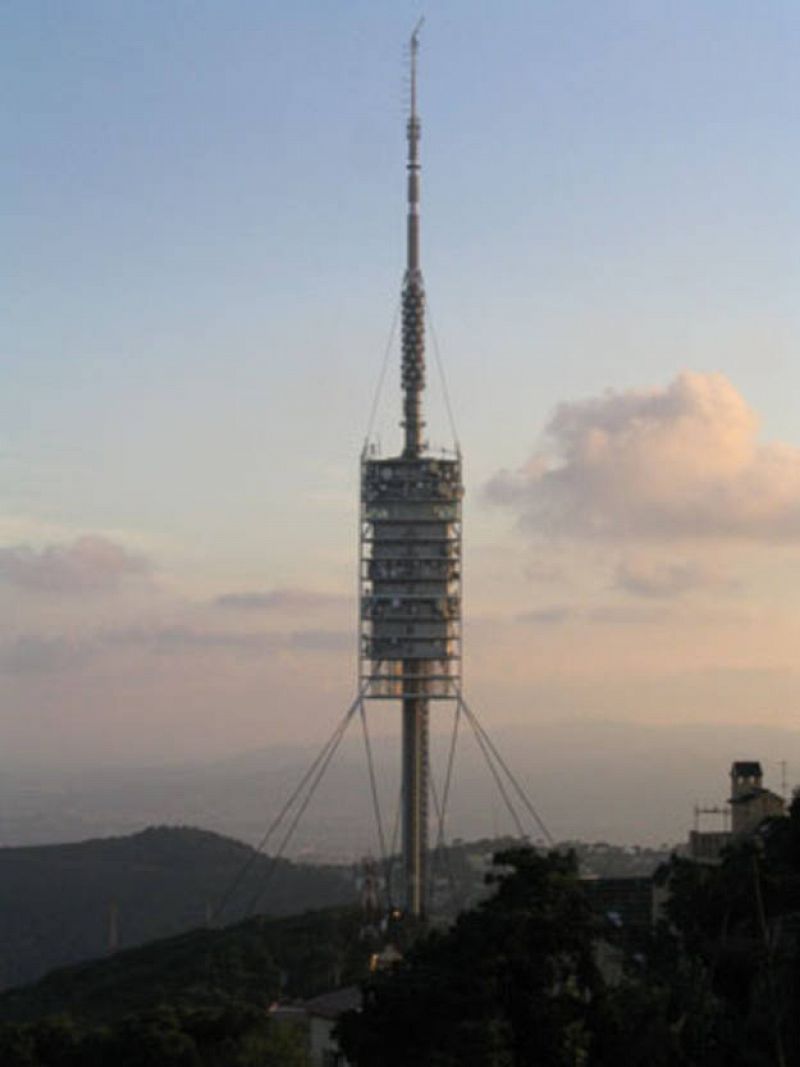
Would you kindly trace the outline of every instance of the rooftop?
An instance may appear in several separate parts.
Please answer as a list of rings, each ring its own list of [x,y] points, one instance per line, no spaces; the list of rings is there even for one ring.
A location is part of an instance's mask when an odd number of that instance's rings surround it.
[[[331,1020],[335,1020],[346,1011],[358,1011],[362,1005],[362,996],[361,989],[357,986],[353,985],[316,996],[306,1001],[304,1005],[307,1014]]]
[[[756,761],[735,761],[732,765],[731,776],[756,777],[761,777],[763,773],[760,762]]]

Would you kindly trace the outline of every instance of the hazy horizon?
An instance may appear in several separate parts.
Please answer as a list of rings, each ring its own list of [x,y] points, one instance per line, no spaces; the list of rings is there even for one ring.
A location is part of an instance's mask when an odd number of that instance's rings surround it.
[[[751,724],[733,726],[723,738],[714,723],[653,727],[566,718],[544,724],[538,733],[520,725],[493,730],[493,739],[556,840],[604,841],[619,845],[676,846],[685,843],[694,822],[694,806],[721,806],[728,799],[730,763],[738,759],[759,759],[767,787],[778,793],[795,785],[791,768],[800,765],[800,737],[794,732]],[[252,748],[215,761],[141,766],[135,763],[16,767],[0,759],[0,845],[40,844],[135,832],[153,824],[190,824],[228,834],[256,844],[317,753],[316,744]],[[297,830],[288,854],[345,857],[380,853],[369,789],[363,742],[357,721],[350,729]],[[446,820],[447,839],[471,839],[517,833],[515,826],[467,727],[462,723]],[[399,788],[396,734],[375,734],[371,735],[384,828],[390,839]],[[450,735],[441,731],[432,737],[432,767],[440,796]],[[538,828],[515,801],[526,833],[533,839],[541,838]],[[703,828],[721,828],[721,819],[704,816]],[[432,816],[434,840],[439,822]]]

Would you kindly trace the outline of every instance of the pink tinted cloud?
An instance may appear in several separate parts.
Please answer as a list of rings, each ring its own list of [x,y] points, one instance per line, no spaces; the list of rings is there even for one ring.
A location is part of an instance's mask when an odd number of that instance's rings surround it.
[[[129,553],[123,546],[101,536],[84,536],[68,544],[51,545],[39,550],[23,545],[0,548],[0,580],[12,585],[44,592],[77,593],[114,588],[126,577],[145,574],[151,568],[143,557]]]
[[[697,560],[678,559],[668,560],[656,560],[640,556],[634,556],[620,562],[615,575],[615,584],[617,588],[636,596],[651,599],[673,599],[695,591],[704,589],[719,590],[726,589],[730,591],[735,588],[735,583],[717,568]]]
[[[24,674],[33,675],[71,672],[103,659],[108,663],[118,653],[151,656],[167,659],[191,656],[202,661],[209,671],[217,670],[232,656],[242,661],[256,659],[262,662],[277,658],[283,653],[295,653],[301,656],[308,655],[317,662],[352,650],[353,638],[349,631],[335,630],[303,629],[275,632],[212,629],[195,626],[142,624],[125,628],[101,630],[78,637],[67,633],[24,633],[0,642],[0,674]]]
[[[517,473],[499,472],[487,486],[489,498],[516,511],[522,527],[532,533],[560,534],[577,538],[669,539],[720,538],[760,540],[800,539],[800,449],[781,443],[761,443],[757,440],[758,418],[743,398],[722,374],[683,373],[665,388],[611,393],[586,401],[560,405],[547,427],[548,449],[536,454]]]
[[[24,634],[0,644],[0,674],[27,674],[36,675],[49,674],[82,667],[91,653],[91,647],[76,639],[61,635],[52,636]]]
[[[214,606],[239,611],[268,612],[303,612],[330,607],[339,607],[350,603],[349,598],[336,594],[331,594],[308,589],[290,588],[276,588],[271,590],[232,592],[218,596],[214,601]]]

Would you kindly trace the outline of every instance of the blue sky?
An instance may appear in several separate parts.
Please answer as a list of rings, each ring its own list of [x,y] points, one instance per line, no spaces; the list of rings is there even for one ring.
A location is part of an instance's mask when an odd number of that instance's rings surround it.
[[[7,750],[58,756],[68,735],[99,757],[205,755],[278,738],[313,737],[349,694],[358,454],[398,294],[403,262],[404,47],[420,8],[402,3],[11,2],[0,6],[0,66],[4,100],[2,387],[0,391],[0,469],[5,505],[0,523],[0,688]],[[423,263],[468,474],[467,601],[472,618],[471,677],[496,722],[521,721],[533,702],[543,723],[555,708],[586,716],[642,714],[635,678],[649,689],[647,716],[668,721],[678,692],[686,716],[715,720],[791,722],[800,684],[794,674],[796,541],[800,319],[798,312],[800,8],[783,2],[453,3],[427,5],[421,59]],[[291,591],[258,617],[222,618],[216,599],[231,592]],[[391,363],[378,426],[387,449],[397,440],[397,367]],[[289,695],[299,710],[291,722],[263,716],[264,692]],[[430,424],[434,441],[449,437],[432,366]],[[581,466],[601,429],[616,467]],[[700,473],[685,466],[678,440],[702,441]],[[253,634],[309,633],[281,647],[270,637],[255,657]],[[544,448],[546,466],[508,477]],[[239,719],[219,724],[218,706],[234,702]],[[106,731],[96,725],[109,703],[118,710]],[[698,507],[690,536],[681,507]],[[713,495],[721,521],[700,506]],[[203,661],[181,659],[194,642]],[[149,719],[138,727],[145,688]]]

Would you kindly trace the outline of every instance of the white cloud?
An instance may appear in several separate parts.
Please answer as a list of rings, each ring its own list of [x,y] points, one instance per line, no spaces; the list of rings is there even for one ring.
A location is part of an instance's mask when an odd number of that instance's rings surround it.
[[[40,675],[72,669],[82,666],[91,654],[91,648],[84,643],[64,636],[49,636],[26,634],[17,637],[0,645],[0,673]]]
[[[659,560],[640,555],[636,555],[621,561],[616,571],[615,584],[621,590],[640,597],[659,599],[675,598],[694,591],[704,589],[733,589],[734,583],[719,572],[716,568],[695,560],[680,559],[670,560]]]
[[[350,632],[338,630],[302,629],[283,632],[266,632],[212,629],[194,626],[142,624],[130,627],[95,631],[79,638],[63,633],[25,633],[0,642],[0,673],[37,675],[69,671],[83,667],[89,661],[116,651],[164,657],[200,656],[208,667],[218,657],[256,658],[264,661],[281,653],[308,654],[316,658],[353,649],[353,637]]]
[[[262,591],[248,591],[224,594],[215,599],[214,606],[243,611],[269,612],[273,611],[304,612],[334,606],[341,606],[349,603],[348,598],[339,595],[324,593],[312,590],[283,588]]]
[[[513,509],[528,532],[565,535],[576,538],[651,540],[717,538],[760,540],[797,540],[800,536],[800,449],[781,443],[760,444],[757,439],[758,418],[724,375],[684,373],[665,388],[617,393],[558,407],[547,428],[548,449],[534,455],[517,473],[499,472],[487,486],[490,498]]]
[[[113,588],[128,576],[145,574],[150,568],[144,557],[132,554],[119,544],[101,536],[84,536],[68,544],[54,544],[38,550],[27,545],[0,547],[0,580],[14,586],[47,592],[78,593]]]
[[[667,609],[663,606],[651,606],[609,603],[587,608],[580,605],[554,605],[521,613],[516,616],[516,622],[540,627],[553,627],[567,623],[577,623],[587,625],[640,626],[663,622],[668,618]]]
[[[234,632],[176,625],[149,626],[145,625],[110,631],[98,635],[96,642],[100,645],[135,648],[161,655],[170,655],[191,652],[209,653],[213,651],[228,652],[262,653],[277,647],[279,640],[278,636],[249,632]]]
[[[516,621],[523,623],[546,626],[553,626],[566,622],[575,617],[575,609],[564,605],[551,605],[542,608],[529,611],[519,614]]]

